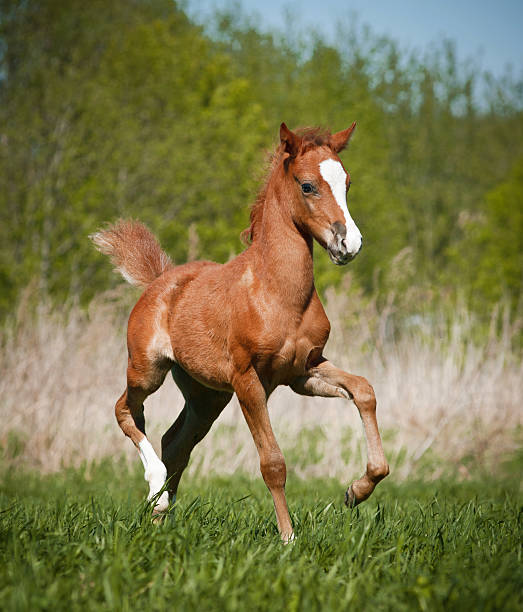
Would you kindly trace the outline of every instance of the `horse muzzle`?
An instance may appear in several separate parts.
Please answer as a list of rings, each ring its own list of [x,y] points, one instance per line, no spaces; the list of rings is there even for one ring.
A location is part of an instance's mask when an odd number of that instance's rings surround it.
[[[347,230],[346,226],[340,222],[334,222],[331,226],[330,230],[332,235],[327,244],[327,250],[331,260],[337,265],[344,265],[351,261],[360,252],[362,245],[362,236],[355,224]]]

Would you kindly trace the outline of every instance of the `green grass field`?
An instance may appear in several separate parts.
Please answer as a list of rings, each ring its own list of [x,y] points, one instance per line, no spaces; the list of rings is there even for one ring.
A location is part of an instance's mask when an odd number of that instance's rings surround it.
[[[522,607],[521,503],[517,464],[500,482],[487,477],[460,483],[447,479],[429,483],[417,482],[395,484],[392,479],[381,484],[371,500],[354,510],[347,510],[342,503],[343,489],[336,481],[288,479],[287,493],[298,540],[286,547],[279,542],[270,497],[262,482],[241,477],[183,480],[177,505],[161,526],[152,524],[149,509],[142,501],[147,489],[141,475],[107,462],[87,471],[66,471],[48,477],[9,469],[2,472],[0,492],[0,609],[5,610],[146,610],[405,610],[516,610]]]

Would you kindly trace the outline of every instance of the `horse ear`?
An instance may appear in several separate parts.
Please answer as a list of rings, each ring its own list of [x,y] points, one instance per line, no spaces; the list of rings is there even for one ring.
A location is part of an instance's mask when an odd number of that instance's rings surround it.
[[[285,150],[291,157],[295,157],[298,153],[300,142],[300,138],[288,128],[284,122],[282,122],[280,128],[280,140],[283,145]]]
[[[356,121],[350,127],[344,130],[332,135],[330,141],[332,149],[337,153],[341,152],[347,145],[356,127]]]

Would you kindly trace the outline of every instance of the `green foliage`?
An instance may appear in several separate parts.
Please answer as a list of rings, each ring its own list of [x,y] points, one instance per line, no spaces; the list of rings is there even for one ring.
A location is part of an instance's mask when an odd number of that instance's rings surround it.
[[[127,610],[131,609],[222,610],[268,610],[411,609],[434,610],[495,609],[516,610],[521,608],[521,504],[512,487],[517,480],[483,479],[462,483],[445,480],[397,485],[384,481],[371,499],[354,511],[344,508],[340,484],[333,481],[300,481],[291,477],[287,489],[297,540],[286,547],[278,539],[271,499],[263,483],[239,477],[183,482],[179,501],[161,525],[152,525],[150,509],[141,502],[145,489],[142,475],[104,463],[88,471],[70,471],[50,476],[10,471],[3,474],[0,486],[0,591],[3,609]]]
[[[509,295],[514,309],[518,304],[523,277],[523,157],[518,159],[505,180],[500,183],[486,194],[484,204],[475,216],[462,219],[465,232],[464,245],[467,249],[469,257],[463,261],[458,252],[451,253],[456,260],[462,276],[466,278],[474,295],[476,303],[482,302],[494,303]]]
[[[166,0],[124,3],[113,0],[88,2],[55,0],[0,2],[0,315],[9,312],[23,288],[36,279],[40,291],[60,300],[73,296],[85,301],[118,281],[85,237],[99,226],[120,217],[137,217],[148,223],[178,264],[194,256],[224,261],[242,249],[238,233],[248,225],[248,204],[253,201],[264,166],[264,151],[273,149],[279,124],[284,119],[290,126],[324,124],[337,131],[357,119],[358,131],[343,159],[354,178],[348,204],[364,236],[364,249],[351,268],[359,285],[367,290],[404,290],[404,286],[438,286],[442,294],[459,288],[482,293],[478,308],[486,310],[505,292],[517,299],[521,291],[519,178],[509,173],[523,153],[522,89],[511,80],[480,82],[477,67],[458,63],[452,43],[446,42],[426,57],[411,57],[400,51],[394,42],[353,26],[334,44],[290,30],[283,35],[261,33],[240,14],[218,14],[206,30],[192,22],[178,5]],[[342,273],[317,249],[317,283],[320,288],[339,283]],[[395,270],[398,253],[408,254],[409,266],[399,285]],[[498,238],[503,226],[510,228],[510,245]],[[479,108],[475,96],[481,86],[484,103]]]

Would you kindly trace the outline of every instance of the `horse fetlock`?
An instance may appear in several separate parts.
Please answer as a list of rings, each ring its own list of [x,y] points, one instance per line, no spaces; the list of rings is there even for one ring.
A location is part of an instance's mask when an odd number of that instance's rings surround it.
[[[368,463],[366,469],[366,473],[369,478],[372,482],[376,484],[385,478],[390,472],[389,466],[387,462],[378,464]]]
[[[359,502],[354,493],[352,485],[346,490],[345,495],[345,499],[344,501],[346,506],[351,508],[356,506]]]
[[[153,511],[154,515],[155,514],[166,512],[169,506],[169,496],[167,491],[163,491],[161,495],[158,496],[158,493],[153,494],[150,492],[148,496],[148,501],[154,501],[155,503]]]
[[[165,466],[162,462],[158,462],[148,467],[146,471],[144,476],[145,480],[149,483],[150,491],[148,499],[150,499],[160,491],[164,485],[166,481],[167,475],[167,470]]]
[[[145,478],[149,483],[149,493],[147,499],[155,502],[154,509],[154,514],[165,512],[169,506],[169,495],[168,491],[162,491],[165,485],[167,475],[167,471],[163,463],[159,463],[146,470],[145,474]]]
[[[260,461],[260,470],[264,480],[269,489],[275,488],[284,487],[286,480],[286,464],[283,455],[273,455],[271,458],[264,461]]]
[[[354,507],[368,498],[375,488],[375,483],[370,480],[366,474],[363,477],[353,482],[345,494],[345,504],[350,507]]]

